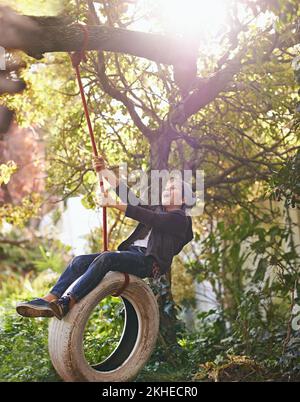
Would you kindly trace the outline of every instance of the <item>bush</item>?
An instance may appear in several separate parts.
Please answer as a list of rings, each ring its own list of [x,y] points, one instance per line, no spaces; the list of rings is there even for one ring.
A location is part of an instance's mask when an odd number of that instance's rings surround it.
[[[24,382],[43,381],[58,381],[59,379],[51,363],[48,352],[47,340],[48,336],[48,320],[45,318],[32,319],[24,318],[18,315],[15,310],[15,306],[18,301],[30,299],[34,297],[39,297],[46,293],[55,280],[57,275],[50,271],[46,271],[35,277],[27,275],[24,279],[12,274],[0,291],[0,354],[1,358],[0,373],[0,381],[20,381]]]

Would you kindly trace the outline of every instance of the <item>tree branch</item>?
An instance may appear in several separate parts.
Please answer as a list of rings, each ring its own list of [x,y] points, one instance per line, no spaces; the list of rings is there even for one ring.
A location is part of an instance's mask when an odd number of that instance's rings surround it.
[[[40,58],[44,53],[51,52],[68,52],[80,50],[83,42],[83,34],[82,30],[78,24],[65,24],[69,21],[59,17],[41,17],[21,16],[8,9],[2,7],[0,10],[0,45],[6,48],[23,50],[28,54]],[[165,35],[155,34],[151,34],[101,25],[90,25],[86,27],[90,36],[87,45],[87,50],[111,51],[112,52],[129,54],[135,56],[146,58],[160,63],[177,65],[181,66],[186,65],[188,69],[192,60],[195,61],[194,49],[188,46],[187,42],[180,39]],[[34,34],[31,33],[34,28]]]
[[[120,91],[111,84],[106,74],[105,67],[105,60],[103,52],[100,49],[97,54],[97,62],[95,68],[98,77],[102,88],[108,95],[117,100],[123,103],[131,117],[134,123],[138,128],[146,137],[150,139],[153,135],[153,131],[146,126],[142,121],[137,112],[134,104],[126,95],[126,94]],[[98,18],[93,5],[91,1],[88,1],[89,8],[92,19],[94,23],[98,23]]]

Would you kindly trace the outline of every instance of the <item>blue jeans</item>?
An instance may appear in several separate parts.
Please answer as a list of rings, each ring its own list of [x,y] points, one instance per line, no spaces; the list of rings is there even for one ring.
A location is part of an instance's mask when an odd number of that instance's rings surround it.
[[[107,251],[99,253],[76,256],[72,260],[51,291],[55,296],[60,297],[73,282],[80,277],[70,293],[76,301],[80,300],[95,288],[104,277],[108,271],[113,271],[126,272],[143,278],[152,276],[152,269],[153,257],[144,255],[145,248],[131,245],[126,251]]]

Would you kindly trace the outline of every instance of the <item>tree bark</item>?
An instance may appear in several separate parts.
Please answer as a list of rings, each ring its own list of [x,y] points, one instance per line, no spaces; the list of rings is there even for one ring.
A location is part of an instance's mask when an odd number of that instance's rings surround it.
[[[156,170],[168,169],[168,161],[170,153],[170,149],[172,140],[174,139],[173,132],[169,125],[165,124],[167,125],[162,125],[162,127],[156,131],[157,132],[150,137],[150,145],[151,149],[150,154],[151,169],[158,169]]]
[[[170,36],[157,34],[152,34],[100,25],[85,25],[88,32],[88,40],[86,46],[86,50],[91,50],[108,51],[132,55],[149,59],[159,63],[182,66],[189,66],[192,64],[194,69],[196,62],[196,49],[195,44],[190,44],[181,39]],[[34,33],[31,31],[19,26],[14,28],[11,21],[6,21],[0,17],[0,45],[6,48],[10,48],[22,50],[28,54],[38,58],[42,57],[43,54],[49,52],[68,52],[81,50],[84,40],[84,36],[82,28],[77,24],[72,24],[64,25],[62,18],[57,18],[21,16],[26,21],[31,21],[34,28]],[[8,29],[12,34],[7,34]]]
[[[166,274],[165,278],[166,279],[159,283],[157,298],[160,314],[160,333],[163,347],[166,348],[165,353],[170,354],[171,352],[170,348],[175,345],[179,346],[177,343],[177,335],[176,328],[178,325],[178,321],[176,309],[171,289],[172,278],[171,271]],[[165,123],[155,134],[157,135],[152,135],[150,142],[151,149],[150,153],[151,169],[154,170],[161,170],[165,169],[168,170],[168,163],[171,147],[172,140],[174,139],[174,133],[169,124]],[[175,363],[176,356],[172,356]]]

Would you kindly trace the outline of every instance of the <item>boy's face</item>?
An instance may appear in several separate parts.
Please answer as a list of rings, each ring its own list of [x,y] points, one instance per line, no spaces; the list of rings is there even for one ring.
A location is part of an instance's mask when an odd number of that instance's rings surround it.
[[[169,179],[171,180],[168,180],[164,189],[162,193],[162,205],[167,206],[176,206],[181,207],[181,206],[184,201],[184,199],[182,199],[182,184],[180,180],[173,179]]]

